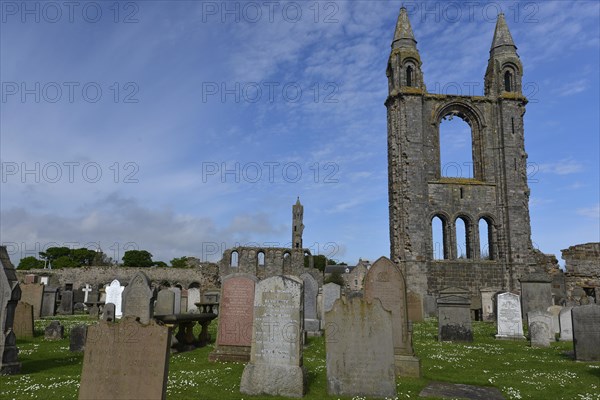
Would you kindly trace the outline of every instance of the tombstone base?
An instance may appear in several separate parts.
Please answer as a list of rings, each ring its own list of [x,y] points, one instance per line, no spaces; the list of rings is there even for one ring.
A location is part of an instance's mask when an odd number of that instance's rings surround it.
[[[521,335],[497,335],[499,334],[495,335],[495,338],[499,340],[526,340],[525,336]]]
[[[244,362],[246,363],[250,361],[250,355],[251,347],[247,346],[234,346],[218,345],[213,352],[209,353],[208,360],[211,362],[215,362],[219,361],[226,362]]]
[[[275,395],[287,397],[294,397],[301,398],[305,394],[306,384],[306,375],[304,367],[298,366],[270,365],[262,365],[249,363],[245,366],[242,377],[240,387],[240,392],[249,395],[258,395],[262,394]]]
[[[420,361],[417,357],[413,356],[401,355],[394,355],[395,363],[395,370],[396,376],[406,377],[410,377],[421,378],[421,366]]]
[[[317,319],[305,319],[304,322],[304,329],[308,337],[312,337],[321,336],[322,332],[321,333],[320,328],[321,322]]]
[[[13,362],[11,363],[2,363],[0,369],[0,375],[12,375],[20,373],[21,369],[21,363],[19,362]]]

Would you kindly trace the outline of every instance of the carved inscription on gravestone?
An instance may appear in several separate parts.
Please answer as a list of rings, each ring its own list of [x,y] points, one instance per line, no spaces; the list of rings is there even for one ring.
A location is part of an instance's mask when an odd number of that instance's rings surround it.
[[[524,339],[523,332],[521,309],[520,299],[518,295],[511,293],[502,293],[497,296],[497,333],[496,338],[501,339]]]
[[[79,393],[79,400],[115,399],[122,400],[161,400],[166,399],[166,388],[168,372],[170,340],[171,336],[167,327],[157,325],[153,320],[149,325],[142,325],[132,317],[125,317],[120,323],[100,322],[88,328]]]
[[[255,281],[249,277],[241,276],[233,276],[228,279],[224,279],[222,295],[220,307],[217,345],[243,346],[251,346],[254,302],[254,297]]]

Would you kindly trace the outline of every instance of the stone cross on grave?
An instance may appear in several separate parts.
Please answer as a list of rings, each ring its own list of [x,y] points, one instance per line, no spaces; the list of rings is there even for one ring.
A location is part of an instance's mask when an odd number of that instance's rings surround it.
[[[83,289],[81,289],[84,293],[84,303],[88,302],[88,298],[89,292],[93,291],[92,290],[92,287],[88,284],[87,283]]]

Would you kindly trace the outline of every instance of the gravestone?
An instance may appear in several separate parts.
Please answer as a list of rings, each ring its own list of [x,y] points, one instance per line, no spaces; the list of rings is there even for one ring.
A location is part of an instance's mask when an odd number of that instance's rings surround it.
[[[377,298],[371,304],[359,298],[355,298],[347,301],[340,299],[335,302],[331,310],[326,313],[326,357],[328,394],[336,396],[385,397],[396,398],[396,384],[394,350],[392,331],[392,316],[390,311],[384,309]]]
[[[58,310],[58,314],[63,315],[73,315],[73,292],[68,290],[62,292],[61,297],[60,305]]]
[[[168,289],[171,290],[174,294],[174,314],[180,314],[181,312],[181,289],[177,287],[172,287]]]
[[[303,397],[305,390],[305,372],[303,366],[303,348],[302,344],[303,318],[303,281],[295,276],[273,276],[256,283],[254,303],[254,319],[250,362],[244,368],[240,386],[241,393],[251,395],[266,394],[289,397]]]
[[[180,307],[181,313],[188,313],[188,293],[187,289],[182,289],[181,292],[181,298]]]
[[[99,316],[99,308],[97,304],[94,304],[88,308],[88,312],[91,317],[98,318]]]
[[[140,324],[131,316],[123,318],[119,324],[102,321],[88,327],[79,392],[79,400],[114,399],[165,400],[167,383],[171,335],[168,327],[157,325],[152,319],[148,325]]]
[[[89,301],[96,301],[90,299],[89,296],[92,291],[92,287],[88,284],[85,284],[84,288],[81,289],[84,295],[83,296],[83,303],[85,303]]]
[[[103,309],[102,320],[107,321],[114,321],[116,320],[115,313],[115,304],[111,303],[108,303],[104,305]]]
[[[412,333],[409,329],[406,295],[406,286],[404,278],[399,268],[392,261],[385,257],[380,257],[369,269],[365,277],[364,297],[367,302],[371,302],[375,299],[379,299],[384,309],[392,312],[392,333],[394,345],[394,354],[396,370],[396,374],[400,376],[420,377],[420,360],[414,356],[412,341]]]
[[[331,310],[335,301],[341,297],[341,287],[334,283],[328,283],[323,286],[323,311],[324,315],[327,311]]]
[[[33,311],[34,319],[39,319],[41,316],[42,301],[44,289],[44,284],[39,284],[34,283],[30,284],[21,285],[21,301],[25,303],[31,304],[33,307]]]
[[[80,324],[82,325],[77,325],[71,328],[70,337],[70,345],[69,350],[72,352],[80,352],[84,351],[88,326],[84,324]]]
[[[242,273],[233,273],[222,278],[220,312],[218,322],[218,329],[215,350],[209,354],[209,361],[231,361],[248,362],[250,358],[254,309],[255,286],[258,279],[253,275]]]
[[[438,314],[438,341],[448,341],[473,342],[473,336],[470,307],[471,303],[469,291],[465,289],[452,287],[439,291],[439,296],[437,300]]]
[[[41,312],[41,317],[55,316],[55,314],[58,288],[48,286],[44,286],[43,297]]]
[[[495,319],[494,308],[494,296],[497,290],[493,289],[480,289],[481,304],[482,312],[482,320],[487,321],[492,321]]]
[[[79,303],[83,303],[85,299],[85,294],[87,294],[80,289],[76,289],[78,290],[73,290],[73,295],[72,300],[73,304]],[[67,289],[65,290],[69,290],[71,289]]]
[[[420,294],[408,291],[407,295],[408,309],[408,319],[413,322],[423,321],[423,308],[421,296]]]
[[[24,338],[34,338],[34,327],[33,310],[33,306],[29,304],[19,301],[16,308],[14,320],[13,325],[13,330],[17,338],[21,339]]]
[[[530,342],[532,347],[549,347],[551,342],[555,340],[555,335],[552,328],[552,315],[546,311],[532,311],[527,314],[527,317],[529,330]]]
[[[304,273],[299,276],[303,280],[304,286],[304,329],[309,336],[317,336],[320,332],[320,322],[317,317],[317,296],[319,287],[318,283],[313,276],[307,273]]]
[[[14,317],[17,304],[21,296],[21,292],[14,266],[10,260],[5,246],[0,246],[0,375],[19,373],[22,364],[18,362],[18,349],[16,346],[16,337],[13,328]]]
[[[195,313],[199,312],[196,305],[194,304],[200,302],[201,298],[200,288],[189,288],[188,291],[188,304],[187,309],[189,313]]]
[[[106,303],[106,287],[103,287],[99,288],[99,302],[102,303]]]
[[[571,311],[573,307],[566,307],[561,310],[559,315],[560,335],[560,341],[572,341],[573,339],[572,322]]]
[[[36,283],[36,275],[34,274],[29,274],[25,275],[24,283],[27,284],[32,284]]]
[[[521,290],[522,314],[525,315],[532,311],[541,311],[546,312],[547,308],[553,305],[552,296],[552,279],[547,273],[534,273],[525,276],[519,279],[521,286]]]
[[[575,359],[579,361],[600,361],[600,305],[592,304],[576,307],[571,310],[572,315],[573,333],[573,341],[574,345]]]
[[[124,291],[124,287],[121,286],[119,281],[115,279],[111,283],[110,285],[106,287],[106,299],[105,303],[111,303],[115,305],[115,318],[121,318],[122,314],[122,292]]]
[[[499,339],[520,340],[525,339],[523,335],[523,326],[521,310],[520,297],[519,295],[507,292],[496,295],[497,308],[496,306],[497,320],[497,333],[496,338]]]
[[[131,279],[129,283],[122,293],[122,310],[123,316],[131,316],[139,319],[142,324],[148,324],[153,315],[152,302],[153,304],[153,292],[150,286],[150,281],[146,275],[139,270]]]
[[[155,305],[154,314],[157,315],[170,315],[174,314],[175,297],[175,293],[168,288],[166,288],[159,291],[157,297]]]
[[[551,306],[546,310],[551,314],[552,318],[552,329],[555,334],[559,334],[560,333],[560,329],[559,314],[563,307],[559,306]]]
[[[47,327],[46,325],[44,337],[47,340],[58,340],[63,339],[64,335],[64,327],[59,321],[53,320]]]

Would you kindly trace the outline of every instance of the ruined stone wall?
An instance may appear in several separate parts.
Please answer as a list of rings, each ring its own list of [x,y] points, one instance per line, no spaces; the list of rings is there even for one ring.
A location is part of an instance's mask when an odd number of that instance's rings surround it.
[[[124,285],[139,271],[144,272],[154,284],[159,285],[167,282],[170,286],[181,285],[185,290],[191,285],[197,286],[204,290],[218,290],[220,286],[218,266],[212,263],[206,263],[199,267],[182,269],[158,267],[146,268],[114,267],[86,267],[55,270],[44,269],[16,271],[20,282],[25,282],[25,275],[32,274],[49,277],[48,285],[63,288],[68,284],[72,284],[74,289],[79,289],[88,284],[95,288],[101,287],[117,278]]]
[[[561,250],[562,256],[566,264],[565,282],[567,294],[567,298],[573,300],[573,292],[575,288],[590,289],[594,289],[597,302],[600,300],[600,243],[586,243],[572,246],[567,249]]]
[[[304,259],[305,255],[311,256],[309,249],[274,248],[274,247],[261,248],[257,247],[237,247],[224,251],[222,259],[218,263],[219,269],[219,273],[221,277],[234,273],[247,273],[255,276],[260,280],[273,276],[280,275],[292,275],[299,276],[303,273],[311,274],[322,286],[323,280],[322,273],[313,267],[312,261],[312,257],[309,258],[310,263],[308,268],[304,268]]]

